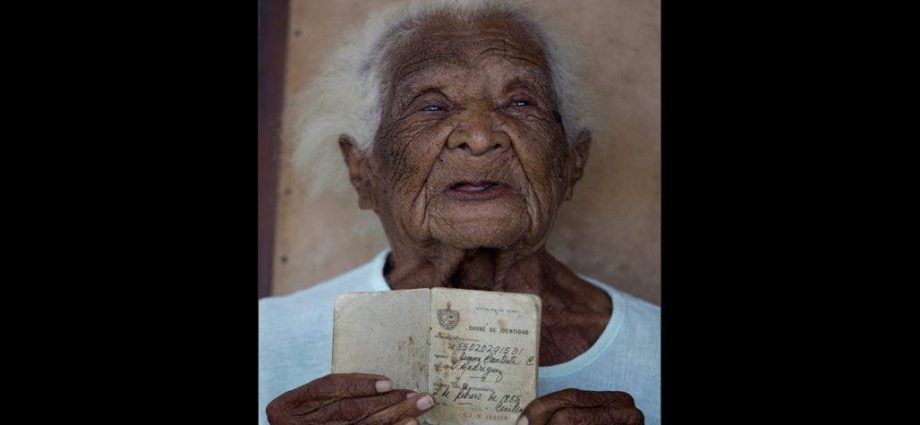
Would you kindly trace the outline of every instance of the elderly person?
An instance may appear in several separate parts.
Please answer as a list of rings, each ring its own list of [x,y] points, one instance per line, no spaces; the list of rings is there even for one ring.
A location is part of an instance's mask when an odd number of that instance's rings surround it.
[[[579,105],[577,81],[555,38],[517,6],[477,2],[426,2],[388,11],[369,23],[364,35],[343,51],[310,94],[316,105],[306,114],[308,135],[330,134],[339,125],[338,143],[361,208],[376,212],[391,246],[369,263],[329,281],[284,297],[260,300],[259,373],[260,423],[284,424],[307,423],[418,424],[417,418],[433,406],[431,395],[395,388],[385,375],[330,374],[333,304],[339,295],[349,292],[441,287],[528,293],[541,296],[543,306],[540,343],[538,397],[522,411],[518,424],[657,424],[660,420],[660,308],[575,273],[548,253],[544,246],[562,202],[570,198],[584,170],[592,140]],[[305,136],[303,143],[335,143]]]

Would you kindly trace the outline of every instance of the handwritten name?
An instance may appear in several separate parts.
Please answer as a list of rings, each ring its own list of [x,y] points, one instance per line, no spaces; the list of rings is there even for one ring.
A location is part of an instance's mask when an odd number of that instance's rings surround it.
[[[485,361],[479,356],[470,355],[465,352],[461,352],[459,358],[455,358],[450,367],[451,370],[458,370],[462,372],[457,377],[455,382],[459,382],[462,377],[467,371],[484,373],[479,379],[484,383],[491,374],[495,376],[494,382],[499,384],[503,379],[504,371],[501,367],[487,366]]]
[[[516,412],[514,413],[522,412],[523,408],[521,405],[521,395],[505,395],[497,404],[495,410],[498,412]]]

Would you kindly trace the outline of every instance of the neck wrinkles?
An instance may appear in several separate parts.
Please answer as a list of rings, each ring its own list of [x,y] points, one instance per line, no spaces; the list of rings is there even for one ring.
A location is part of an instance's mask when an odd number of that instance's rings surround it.
[[[540,294],[546,283],[547,274],[543,273],[543,262],[548,259],[549,255],[542,246],[533,252],[523,253],[512,250],[486,249],[461,250],[457,249],[442,249],[424,254],[409,250],[400,250],[395,246],[388,260],[385,279],[393,290],[440,287]]]

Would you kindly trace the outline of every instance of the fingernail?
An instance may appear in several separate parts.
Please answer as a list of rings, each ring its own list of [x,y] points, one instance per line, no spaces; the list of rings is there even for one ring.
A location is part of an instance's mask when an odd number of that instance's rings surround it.
[[[431,396],[430,395],[426,395],[418,400],[416,404],[417,404],[418,411],[419,410],[426,410],[434,406],[434,402]]]
[[[528,425],[529,421],[526,415],[522,415],[518,420],[516,424],[517,425]]]
[[[406,424],[409,425],[419,425],[419,421],[415,418],[413,418]]]
[[[411,391],[406,394],[406,399],[408,399],[418,393],[416,392],[411,392]]]
[[[380,380],[375,382],[375,388],[378,393],[388,392],[392,389],[392,385],[391,381],[387,380]]]

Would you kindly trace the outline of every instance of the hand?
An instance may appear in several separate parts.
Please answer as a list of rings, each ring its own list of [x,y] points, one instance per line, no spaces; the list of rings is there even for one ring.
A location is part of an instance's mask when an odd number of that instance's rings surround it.
[[[274,399],[266,408],[269,423],[273,425],[310,424],[403,425],[419,425],[417,418],[435,405],[431,394],[415,393],[402,389],[392,389],[392,384],[389,379],[381,375],[350,373],[351,374],[331,374],[289,391]]]
[[[641,411],[635,407],[633,398],[628,393],[617,391],[605,391],[601,392],[587,391],[569,388],[539,397],[526,406],[516,425],[552,425],[573,424],[596,425],[644,425],[644,417]]]

